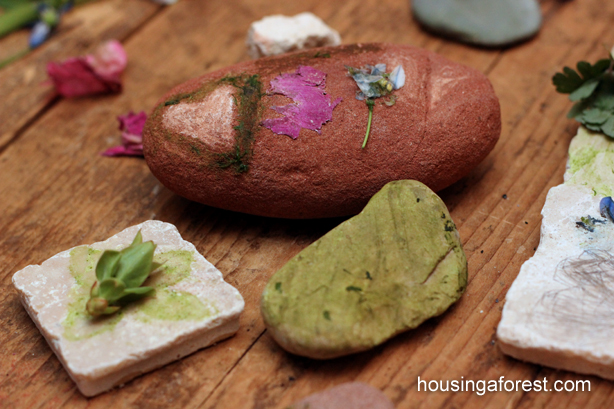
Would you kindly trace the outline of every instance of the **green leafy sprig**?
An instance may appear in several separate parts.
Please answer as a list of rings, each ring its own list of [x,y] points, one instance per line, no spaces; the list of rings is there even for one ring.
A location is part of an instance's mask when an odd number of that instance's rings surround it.
[[[565,66],[562,73],[556,73],[551,80],[556,87],[557,92],[569,94],[569,99],[575,103],[569,112],[567,116],[576,120],[590,130],[603,133],[614,139],[614,56],[610,55],[610,59],[602,59],[592,65],[585,61],[577,62],[577,71]]]
[[[162,265],[153,261],[153,256],[156,246],[152,241],[143,242],[140,229],[131,245],[120,251],[108,250],[104,251],[96,266],[96,276],[97,280],[92,287],[86,307],[87,312],[93,316],[109,315],[115,313],[125,304],[153,295],[155,290],[151,287],[140,287],[151,273]]]

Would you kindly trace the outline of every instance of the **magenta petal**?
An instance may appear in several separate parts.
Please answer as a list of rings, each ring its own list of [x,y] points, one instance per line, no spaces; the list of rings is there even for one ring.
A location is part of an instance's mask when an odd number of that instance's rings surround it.
[[[118,146],[110,148],[105,151],[100,154],[106,156],[112,157],[121,156],[143,156],[143,149],[142,145],[134,145],[129,147],[123,146]]]
[[[326,73],[320,71],[312,67],[308,66],[298,66],[297,73],[301,76],[303,80],[317,86],[322,84],[322,88],[325,85]]]
[[[47,72],[57,91],[61,95],[67,97],[76,97],[104,93],[111,93],[120,92],[122,88],[120,76],[127,64],[127,56],[121,44],[115,39],[100,46],[94,54],[83,57],[71,58],[62,62],[52,62],[47,65]]]
[[[95,74],[83,59],[79,58],[72,58],[60,63],[54,62],[47,63],[47,72],[57,91],[61,95],[67,97],[76,97],[107,92],[111,91],[111,87]]]
[[[293,99],[295,103],[283,106],[274,106],[270,108],[284,116],[261,121],[263,126],[278,134],[285,134],[295,139],[299,136],[300,128],[313,130],[319,133],[323,124],[332,120],[332,110],[341,102],[341,97],[331,103],[330,97],[325,94],[325,84],[326,74],[310,66],[299,66],[294,74],[282,74],[271,81],[271,88],[269,92],[283,95]]]
[[[99,77],[106,81],[116,83],[120,83],[120,76],[126,67],[127,63],[127,55],[123,47],[119,41],[115,40],[111,40],[98,47],[94,54],[87,55],[85,58],[86,62]]]
[[[137,114],[131,112],[125,115],[118,116],[119,125],[119,129],[122,130],[122,146],[117,146],[100,153],[105,156],[143,156],[142,133],[147,117],[146,112],[141,112]]]
[[[130,134],[138,136],[142,134],[145,123],[147,119],[147,116],[145,112],[141,111],[140,113],[136,114],[132,112],[118,117],[120,124],[120,130],[125,131],[124,133]]]
[[[142,144],[142,135],[137,135],[129,133],[125,131],[122,134],[122,144],[125,146],[129,145]]]

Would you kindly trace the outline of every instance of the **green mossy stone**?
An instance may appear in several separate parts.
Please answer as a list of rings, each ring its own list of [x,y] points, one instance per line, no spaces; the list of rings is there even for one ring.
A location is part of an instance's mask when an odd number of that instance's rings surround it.
[[[262,295],[261,309],[265,322],[273,337],[284,349],[296,354],[319,359],[333,358],[369,349],[384,342],[399,333],[416,327],[429,318],[441,314],[462,295],[467,283],[467,263],[457,230],[444,204],[438,196],[422,183],[408,180],[389,183],[372,198],[360,214],[344,222],[293,258],[270,279]]]

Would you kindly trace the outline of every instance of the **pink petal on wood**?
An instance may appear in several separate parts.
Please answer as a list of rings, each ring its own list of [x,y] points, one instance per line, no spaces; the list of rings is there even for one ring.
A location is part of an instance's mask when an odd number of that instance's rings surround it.
[[[47,63],[47,72],[57,91],[61,95],[67,97],[76,97],[107,92],[111,92],[115,87],[109,84],[97,76],[83,59],[77,58],[72,58],[60,63],[54,62]]]
[[[123,47],[119,41],[115,40],[111,40],[98,47],[94,54],[87,55],[85,59],[88,64],[98,76],[108,81],[115,82],[119,82],[120,76],[126,67],[127,63],[127,55]]]
[[[100,154],[106,156],[112,157],[121,156],[143,156],[143,149],[142,145],[134,145],[130,146],[118,146],[110,148],[105,151]]]
[[[144,126],[147,119],[147,114],[143,111],[139,112],[141,113],[135,114],[131,112],[125,115],[117,116],[120,123],[119,129],[129,134],[136,135],[141,135],[143,131]]]

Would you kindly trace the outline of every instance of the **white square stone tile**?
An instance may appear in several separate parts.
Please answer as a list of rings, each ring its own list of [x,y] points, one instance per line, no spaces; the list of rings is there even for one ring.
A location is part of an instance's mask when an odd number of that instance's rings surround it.
[[[224,281],[221,273],[199,253],[192,244],[182,239],[174,225],[157,221],[148,221],[139,225],[128,228],[105,241],[64,251],[50,258],[40,265],[31,265],[13,275],[13,282],[27,311],[84,396],[93,396],[124,383],[137,376],[185,356],[230,336],[238,330],[240,314],[245,306],[239,291]],[[94,319],[85,312],[85,304],[89,298],[89,291],[95,279],[95,264],[105,249],[120,250],[130,245],[140,228],[145,241],[152,240],[157,246],[153,260],[166,263],[161,272],[153,275],[145,284],[156,287],[155,296],[128,305],[115,314],[103,319]]]

